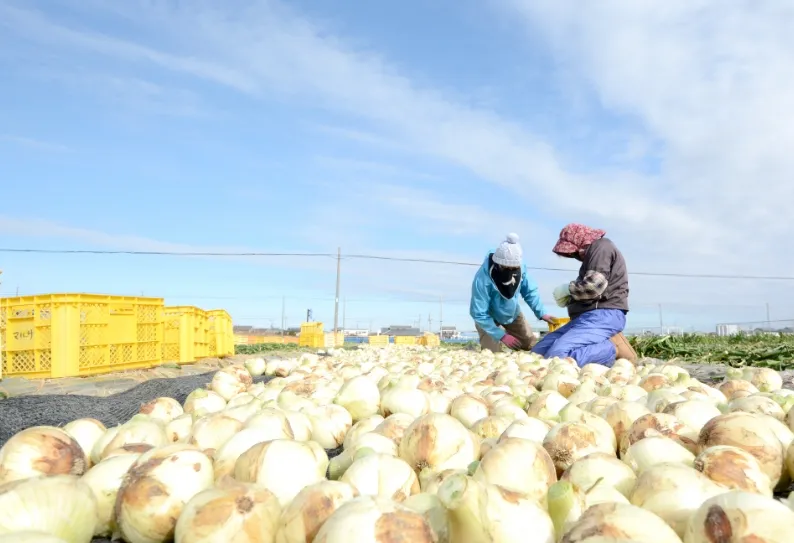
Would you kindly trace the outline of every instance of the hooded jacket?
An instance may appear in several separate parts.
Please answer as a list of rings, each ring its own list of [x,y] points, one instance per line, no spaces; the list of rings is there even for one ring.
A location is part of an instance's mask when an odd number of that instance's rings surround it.
[[[507,299],[499,292],[489,273],[490,262],[493,251],[490,251],[473,279],[470,307],[470,314],[476,323],[495,340],[500,341],[506,333],[499,325],[509,325],[521,314],[520,299],[522,297],[539,320],[546,312],[545,307],[540,299],[537,284],[526,274],[526,267],[522,262],[521,269],[521,283],[513,298]]]

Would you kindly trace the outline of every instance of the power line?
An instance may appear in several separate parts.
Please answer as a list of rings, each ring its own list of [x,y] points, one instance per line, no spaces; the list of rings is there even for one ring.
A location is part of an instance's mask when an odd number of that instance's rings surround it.
[[[142,256],[214,257],[294,257],[317,258],[338,258],[338,255],[330,253],[303,253],[299,252],[287,253],[265,252],[197,252],[116,250],[28,249],[0,248],[0,253],[59,254],[123,255]],[[718,274],[697,274],[689,273],[633,271],[628,275],[641,276],[683,278],[750,280],[763,280],[794,281],[794,276],[773,276]],[[342,259],[356,259],[398,262],[449,265],[472,267],[479,267],[482,263],[416,258],[394,257],[360,254],[342,255]],[[526,266],[527,270],[576,273],[576,269]]]

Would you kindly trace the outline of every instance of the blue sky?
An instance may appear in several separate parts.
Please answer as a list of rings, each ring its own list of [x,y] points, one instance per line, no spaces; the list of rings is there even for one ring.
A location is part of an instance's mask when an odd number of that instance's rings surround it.
[[[244,0],[220,1],[0,0],[0,247],[202,251],[345,252],[477,262],[511,230],[519,233],[530,266],[575,268],[549,252],[562,225],[576,220],[604,228],[625,254],[631,271],[792,276],[790,203],[794,195],[794,125],[785,121],[794,110],[794,41],[789,30],[794,14],[785,2],[765,2],[762,7],[705,0],[652,3],[611,0],[595,3],[512,0],[372,3]],[[227,308],[239,324],[279,324],[285,296],[288,324],[297,325],[309,307],[320,321],[333,322],[334,259],[111,256],[0,254],[3,295],[82,291],[166,297],[167,303]],[[349,327],[438,320],[440,297],[444,296],[444,322],[470,330],[467,305],[473,268],[344,260],[342,282]],[[794,282],[682,279],[633,276],[629,328],[658,326],[660,303],[665,324],[710,329],[716,322],[764,320],[768,301],[774,319],[794,318]],[[545,298],[572,273],[533,271]]]

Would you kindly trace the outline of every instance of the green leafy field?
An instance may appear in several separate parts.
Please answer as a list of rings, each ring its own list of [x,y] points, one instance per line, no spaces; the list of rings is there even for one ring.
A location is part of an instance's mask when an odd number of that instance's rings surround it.
[[[696,335],[662,336],[634,337],[628,338],[640,357],[649,357],[667,360],[676,359],[694,363],[722,363],[734,366],[751,365],[772,367],[776,369],[794,369],[794,335],[762,335],[758,336],[742,335],[723,337]],[[314,351],[314,349],[300,347],[294,344],[258,344],[236,346],[236,353],[250,355],[275,353],[306,352]],[[476,342],[444,344],[445,348],[474,350],[480,348]],[[360,344],[346,344],[344,348],[357,348]]]
[[[794,335],[742,335],[723,337],[695,335],[685,335],[683,336],[634,337],[629,339],[639,356],[663,359],[681,359],[692,362],[705,363],[722,363],[734,366],[751,365],[772,367],[776,369],[794,369]]]

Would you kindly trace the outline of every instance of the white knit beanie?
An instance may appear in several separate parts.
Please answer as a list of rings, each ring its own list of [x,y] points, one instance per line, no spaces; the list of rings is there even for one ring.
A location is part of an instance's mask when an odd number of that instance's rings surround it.
[[[498,247],[494,253],[493,258],[494,263],[503,266],[516,268],[521,266],[522,260],[522,249],[518,242],[519,242],[519,236],[514,233],[509,233],[506,238]]]

